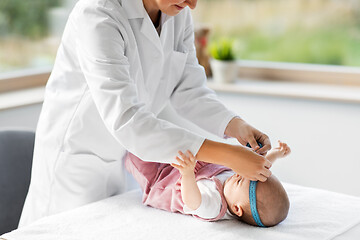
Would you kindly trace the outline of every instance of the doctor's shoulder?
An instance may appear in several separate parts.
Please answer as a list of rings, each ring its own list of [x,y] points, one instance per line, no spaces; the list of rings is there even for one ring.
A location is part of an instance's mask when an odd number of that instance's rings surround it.
[[[97,29],[101,31],[102,28],[117,28],[119,32],[123,35],[125,32],[126,27],[125,26],[129,24],[127,14],[121,4],[119,0],[79,0],[75,6],[71,14],[75,24],[80,32],[85,29],[91,29],[95,30]]]
[[[117,21],[121,22],[128,19],[125,11],[119,0],[79,0],[76,4],[74,8],[74,11],[77,7],[77,15],[81,16],[82,15],[83,15],[90,18],[102,18],[105,16],[107,16]]]

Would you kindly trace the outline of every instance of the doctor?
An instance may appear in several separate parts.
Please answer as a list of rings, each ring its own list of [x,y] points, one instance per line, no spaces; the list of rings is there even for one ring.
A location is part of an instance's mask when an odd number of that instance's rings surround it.
[[[45,98],[37,127],[31,183],[20,221],[20,226],[26,225],[40,218],[64,211],[120,193],[125,189],[122,159],[127,150],[143,160],[172,163],[179,150],[190,150],[199,160],[228,166],[238,173],[253,180],[265,181],[270,175],[271,163],[259,154],[265,154],[271,147],[268,137],[248,124],[218,101],[214,93],[205,86],[206,80],[204,70],[198,63],[194,46],[193,25],[189,8],[194,9],[198,0],[80,0],[72,11],[66,26],[53,70],[46,87]],[[168,100],[179,114],[205,129],[222,137],[236,137],[242,145],[248,142],[257,153],[239,145],[236,146],[212,141],[156,117]],[[257,141],[262,143],[263,147],[259,149]]]

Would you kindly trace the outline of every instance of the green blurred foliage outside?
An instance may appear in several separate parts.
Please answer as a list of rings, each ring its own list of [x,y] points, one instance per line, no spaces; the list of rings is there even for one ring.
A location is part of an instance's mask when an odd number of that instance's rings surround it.
[[[360,0],[199,0],[197,8],[192,12],[195,23],[205,23],[211,27],[211,33],[210,42],[224,38],[234,39],[234,57],[239,59],[305,63],[356,66],[360,66]],[[0,0],[0,72],[18,68],[37,65],[40,59],[54,59],[57,48],[46,42],[49,31],[49,22],[48,15],[51,8],[61,5],[64,0]]]
[[[286,62],[353,66],[360,66],[360,0],[233,0],[200,0],[194,12],[194,20],[211,27],[210,43],[225,37],[235,39],[234,47],[235,57],[238,59]]]
[[[21,36],[32,38],[40,38],[46,36],[48,33],[48,23],[49,23],[47,15],[50,8],[59,5],[60,0],[0,0],[0,36],[12,35],[16,35]]]
[[[336,27],[329,29],[324,28],[315,30],[291,29],[285,35],[277,36],[270,36],[260,32],[255,29],[251,30],[235,31],[228,35],[237,39],[234,44],[234,54],[237,59],[258,60],[266,61],[323,64],[353,66],[360,66],[360,38],[352,37],[350,33],[354,30],[350,27],[347,28]],[[224,36],[220,33],[213,33],[211,42],[216,41]]]

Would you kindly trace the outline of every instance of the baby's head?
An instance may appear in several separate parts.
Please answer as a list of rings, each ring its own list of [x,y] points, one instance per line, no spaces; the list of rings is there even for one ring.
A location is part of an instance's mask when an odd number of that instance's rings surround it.
[[[271,175],[266,182],[258,182],[256,188],[256,206],[261,222],[268,227],[276,225],[285,219],[288,213],[290,203],[286,192],[279,180],[275,176]],[[249,192],[250,180],[243,178],[237,174],[235,174],[224,182],[224,195],[228,205],[228,208],[232,214],[237,215],[241,221],[245,222],[251,225],[258,226],[253,218],[250,207]]]

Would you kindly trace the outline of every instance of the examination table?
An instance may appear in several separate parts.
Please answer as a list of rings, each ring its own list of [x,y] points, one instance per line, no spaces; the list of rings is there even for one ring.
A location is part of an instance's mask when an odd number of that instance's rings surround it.
[[[328,191],[283,183],[290,197],[290,209],[287,219],[275,227],[265,228],[254,227],[235,220],[226,220],[215,222],[206,222],[190,216],[167,212],[142,205],[141,200],[141,191],[137,189],[66,212],[41,219],[28,226],[15,230],[0,237],[9,240],[43,240],[58,239],[65,240],[84,239],[109,240],[126,239],[137,240],[150,239],[165,240],[204,239],[208,240],[213,239],[264,239],[269,240],[274,239],[278,240],[307,239],[335,239],[339,240],[348,239],[360,239],[360,198]]]

